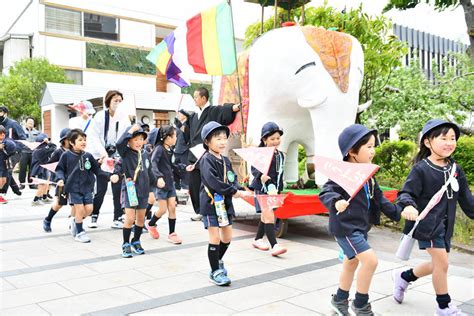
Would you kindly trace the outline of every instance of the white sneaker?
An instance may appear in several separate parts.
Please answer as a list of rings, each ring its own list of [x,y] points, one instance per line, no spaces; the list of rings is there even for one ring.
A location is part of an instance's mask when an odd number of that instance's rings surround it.
[[[76,235],[74,239],[79,242],[84,243],[89,243],[91,240],[88,235],[87,235],[85,231],[82,231]]]
[[[91,217],[91,221],[88,225],[89,228],[97,228],[98,226],[97,222],[97,218],[95,217]]]
[[[263,239],[253,240],[252,245],[253,247],[263,251],[266,251],[270,249],[270,247]]]
[[[203,217],[201,214],[198,214],[196,215],[192,217],[191,216],[191,221],[201,221]]]
[[[69,229],[72,236],[75,237],[77,233],[77,229],[75,223],[75,219],[76,218],[72,217],[69,219],[70,221]]]
[[[275,244],[271,251],[271,255],[274,256],[278,256],[287,252],[287,249],[279,244]]]
[[[43,206],[44,204],[44,202],[40,200],[32,201],[32,206]]]
[[[117,220],[113,221],[113,222],[111,226],[112,229],[122,229],[123,227],[123,222],[120,221],[120,220]]]

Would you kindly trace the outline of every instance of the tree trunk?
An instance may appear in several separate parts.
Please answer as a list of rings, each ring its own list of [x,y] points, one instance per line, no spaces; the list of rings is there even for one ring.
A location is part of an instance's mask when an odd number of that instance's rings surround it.
[[[467,24],[468,33],[470,41],[470,53],[471,59],[474,63],[474,7],[471,1],[472,0],[460,0],[460,4],[461,4],[464,10],[466,24]]]

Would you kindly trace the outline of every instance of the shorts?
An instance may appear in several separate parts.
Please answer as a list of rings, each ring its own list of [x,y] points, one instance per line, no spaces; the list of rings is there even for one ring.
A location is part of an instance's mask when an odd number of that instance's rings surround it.
[[[207,229],[210,227],[219,227],[218,220],[216,215],[207,215],[203,216],[202,220],[204,224],[205,229]],[[229,226],[233,224],[232,218],[233,216],[228,214]]]
[[[58,199],[58,205],[59,205],[63,206],[68,204],[68,194],[63,191],[64,189],[61,191],[61,195],[59,192],[59,187],[56,187],[55,194],[55,195]]]
[[[80,193],[74,192],[70,192],[68,193],[69,197],[69,204],[74,204],[72,205],[79,204],[86,205],[93,204],[93,196],[92,192],[88,193]]]
[[[170,190],[160,189],[158,188],[154,189],[154,192],[156,200],[166,200],[170,198],[175,197],[177,196],[176,191],[176,190],[174,187]]]
[[[428,248],[437,248],[446,249],[446,252],[450,253],[450,248],[451,244],[450,241],[446,241],[444,237],[445,237],[445,235],[444,230],[441,234],[428,241],[418,240],[419,249],[424,250]]]
[[[338,244],[343,251],[345,256],[350,260],[357,256],[356,255],[366,251],[367,250],[371,249],[371,248],[367,241],[367,235],[364,234],[358,231],[356,231],[349,236],[339,237],[335,237]]]

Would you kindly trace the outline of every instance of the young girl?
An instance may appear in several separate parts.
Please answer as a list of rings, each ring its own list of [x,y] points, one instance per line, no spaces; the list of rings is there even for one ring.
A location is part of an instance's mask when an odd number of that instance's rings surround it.
[[[283,189],[284,155],[277,148],[269,169],[268,175],[264,175],[252,166],[251,171],[254,178],[249,188],[254,190],[256,195],[274,193],[272,192],[280,193]],[[272,209],[262,209],[255,197],[255,206],[257,213],[261,213],[261,219],[259,223],[258,230],[255,239],[252,244],[255,248],[266,251],[270,248],[262,239],[265,233],[272,248],[271,255],[276,256],[280,255],[286,252],[286,248],[278,244],[275,235],[274,227],[275,217]],[[275,122],[269,122],[263,125],[261,135],[261,141],[258,147],[278,147],[280,144],[280,138],[284,133]]]
[[[455,219],[456,202],[458,202],[465,213],[469,218],[474,218],[474,199],[469,187],[464,173],[460,166],[455,164],[455,180],[451,182],[441,199],[418,225],[412,236],[418,240],[420,249],[426,250],[431,257],[431,262],[420,263],[412,269],[393,271],[394,289],[393,298],[401,304],[404,298],[404,293],[410,283],[416,281],[418,278],[432,274],[432,280],[438,305],[435,315],[464,315],[451,301],[448,291],[447,279],[448,263],[448,256]],[[420,143],[420,149],[415,159],[415,163],[399,195],[398,203],[406,209],[413,210],[417,214],[423,210],[431,198],[446,182],[454,165],[454,161],[451,157],[456,148],[456,143],[460,133],[457,125],[438,119],[432,119],[427,122],[423,128]],[[412,229],[414,222],[406,222],[404,233],[408,233]]]
[[[69,197],[69,204],[73,205],[75,216],[71,218],[70,229],[75,241],[83,243],[87,243],[91,241],[83,229],[83,219],[91,214],[93,209],[93,195],[96,176],[103,176],[103,173],[98,163],[91,154],[85,151],[87,141],[85,133],[79,129],[72,129],[69,134],[69,139],[70,149],[62,154],[56,168],[57,186],[62,187],[63,192],[68,193]]]
[[[156,199],[158,200],[159,208],[150,221],[146,225],[149,232],[153,239],[159,239],[159,232],[157,231],[156,224],[163,214],[168,210],[169,233],[168,237],[168,241],[175,244],[181,244],[182,241],[175,231],[176,217],[176,192],[173,179],[173,170],[172,157],[173,153],[172,148],[176,143],[176,131],[174,127],[165,125],[160,128],[156,147],[153,152],[152,159],[152,171],[156,179],[157,177],[157,188],[155,192]]]
[[[230,160],[226,157],[222,155],[226,147],[228,137],[230,133],[228,128],[214,121],[211,121],[204,125],[201,132],[204,147],[207,151],[200,159],[201,180],[202,182],[200,194],[200,213],[203,217],[204,226],[208,231],[209,239],[208,254],[211,270],[209,277],[210,281],[220,286],[230,285],[231,281],[228,276],[222,259],[230,244],[232,237],[232,218],[235,214],[232,201],[232,197],[238,198],[243,194],[239,187],[237,177],[232,168]],[[194,165],[187,166],[187,171],[192,171]]]
[[[329,229],[344,253],[343,268],[340,276],[339,287],[336,294],[332,296],[331,307],[338,315],[349,315],[349,308],[348,299],[355,272],[360,262],[361,266],[358,272],[355,299],[351,306],[353,313],[357,315],[374,315],[368,302],[369,298],[368,294],[371,280],[378,263],[377,257],[367,241],[367,234],[372,224],[379,224],[381,211],[390,218],[396,221],[400,221],[400,209],[385,198],[376,180],[372,178],[348,203],[350,196],[338,185],[330,180],[325,184],[319,196],[321,201],[329,211]],[[375,153],[375,130],[368,130],[364,125],[354,124],[343,130],[339,137],[339,146],[344,160],[353,163],[371,163]],[[405,211],[401,216],[411,219],[415,218],[416,214]]]
[[[10,167],[8,161],[8,157],[14,153],[16,149],[15,143],[11,140],[6,138],[6,130],[4,126],[0,125],[0,190],[6,185],[9,174],[9,169]],[[0,204],[5,204],[8,202],[0,194]]]
[[[46,169],[40,166],[42,164],[46,164],[56,148],[54,144],[49,142],[49,139],[47,135],[43,133],[41,133],[36,137],[35,141],[41,143],[32,153],[32,158],[30,176],[40,179],[46,180],[50,180],[50,172]],[[33,206],[40,206],[44,203],[52,203],[48,195],[49,188],[49,184],[38,184],[38,188],[36,194],[32,203]]]
[[[122,159],[121,169],[124,175],[124,182],[122,186],[123,207],[125,208],[125,219],[123,231],[122,257],[129,258],[133,257],[132,248],[135,253],[141,255],[146,253],[141,245],[140,239],[144,225],[145,211],[147,205],[150,188],[150,178],[154,177],[151,171],[151,166],[149,158],[145,150],[143,149],[147,135],[138,124],[134,124],[121,136],[117,143],[117,149]],[[117,183],[119,179],[119,175],[114,175],[110,178],[113,183]],[[134,236],[130,244],[130,238],[132,227],[135,222]],[[133,186],[135,193],[133,194]]]
[[[63,192],[62,187],[57,186],[56,188],[55,199],[53,205],[50,210],[47,217],[43,221],[43,228],[45,232],[51,232],[51,223],[53,218],[57,213],[62,206],[67,205],[67,193]],[[60,133],[60,142],[61,146],[55,150],[50,158],[47,163],[59,162],[61,155],[69,149],[69,140],[68,140],[70,129],[68,128],[63,128]],[[52,181],[56,181],[56,176],[54,173]]]

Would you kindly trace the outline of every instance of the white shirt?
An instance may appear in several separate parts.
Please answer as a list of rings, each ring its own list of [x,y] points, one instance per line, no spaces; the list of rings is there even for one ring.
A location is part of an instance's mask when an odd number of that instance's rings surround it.
[[[86,127],[89,120],[92,120],[92,117],[87,119],[85,119],[81,116],[77,116],[75,117],[70,119],[69,122],[69,128],[72,129],[81,129],[83,132]],[[87,129],[85,132],[87,133],[91,127],[92,121],[87,128]]]
[[[210,106],[209,102],[207,102],[201,110],[198,106],[196,106],[197,110],[196,112],[198,116],[198,118],[199,120],[202,113],[206,108]]]
[[[104,132],[105,116],[105,110],[104,110],[97,113],[94,117],[87,131],[87,144],[86,151],[90,152],[96,159],[107,155],[105,148]],[[117,144],[116,143],[131,123],[127,116],[118,121],[118,130],[116,126],[117,121],[112,117],[109,117],[109,126],[107,138],[107,143],[113,145]]]

